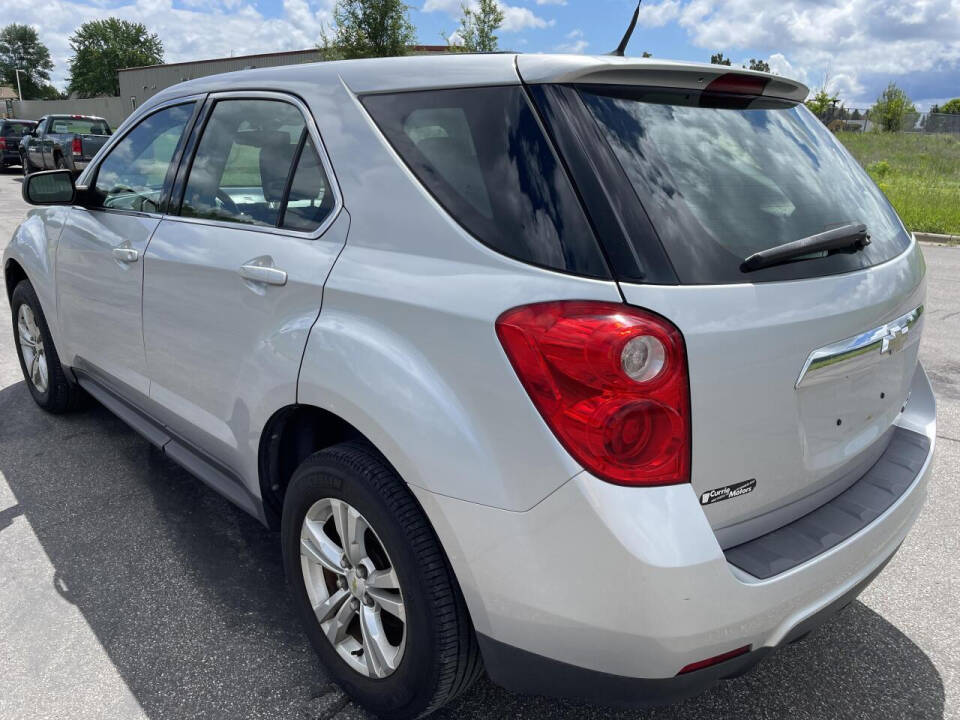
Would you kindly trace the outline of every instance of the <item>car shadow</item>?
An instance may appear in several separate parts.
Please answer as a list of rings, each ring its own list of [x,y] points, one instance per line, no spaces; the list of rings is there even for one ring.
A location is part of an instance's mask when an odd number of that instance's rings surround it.
[[[25,518],[55,569],[50,602],[66,599],[78,609],[147,717],[312,718],[365,716],[331,685],[301,631],[285,590],[278,537],[177,467],[98,404],[66,416],[49,416],[35,407],[23,381],[0,390],[0,469],[16,501],[0,515],[0,534],[16,519]],[[892,717],[943,718],[945,700],[942,679],[929,658],[906,635],[858,601],[804,641],[782,649],[744,677],[724,682],[701,696],[671,707],[626,711],[510,694],[484,679],[454,705],[438,713],[437,718],[537,717],[552,718],[651,718]],[[40,672],[44,658],[34,657],[30,664]]]

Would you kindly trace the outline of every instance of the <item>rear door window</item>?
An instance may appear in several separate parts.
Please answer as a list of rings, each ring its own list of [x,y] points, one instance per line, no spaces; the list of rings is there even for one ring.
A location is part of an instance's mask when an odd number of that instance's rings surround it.
[[[579,88],[580,95],[654,226],[682,283],[725,283],[793,279],[852,271],[890,260],[909,246],[909,237],[885,196],[831,133],[804,106],[768,98],[719,96],[693,91],[625,87],[591,86]],[[750,254],[850,223],[865,223],[873,242],[860,252],[821,253],[787,264],[744,273],[739,266]]]
[[[318,153],[309,135],[304,117],[295,105],[279,100],[253,99],[220,100],[215,105],[201,137],[187,180],[181,210],[183,216],[266,227],[281,227],[308,232],[317,229],[333,210],[334,198]]]
[[[489,87],[371,95],[362,99],[365,107],[406,164],[449,214],[481,242],[504,254],[532,264],[591,277],[610,277],[596,240],[561,163],[555,155],[521,87]]]

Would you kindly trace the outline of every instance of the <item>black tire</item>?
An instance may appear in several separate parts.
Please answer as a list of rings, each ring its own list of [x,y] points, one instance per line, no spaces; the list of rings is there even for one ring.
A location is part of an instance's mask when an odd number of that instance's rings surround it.
[[[462,694],[482,674],[482,662],[467,608],[446,556],[421,507],[400,477],[375,450],[362,443],[344,442],[310,456],[293,474],[284,501],[282,524],[283,561],[295,604],[314,648],[332,677],[352,699],[381,717],[398,720],[425,716]],[[301,568],[300,536],[303,519],[313,503],[326,497],[347,501],[369,521],[387,552],[400,581],[407,616],[405,649],[397,670],[383,679],[365,677],[347,665],[324,635],[309,601]]]
[[[33,172],[32,167],[28,158],[26,155],[21,155],[21,164],[24,177],[25,176]]]
[[[57,155],[55,159],[55,169],[68,169],[67,165],[65,161],[61,155]]]
[[[28,388],[36,403],[46,411],[59,414],[75,409],[81,405],[84,395],[82,389],[70,382],[60,362],[55,346],[34,288],[28,280],[22,280],[15,288],[11,300],[14,340],[20,365]],[[30,378],[18,337],[17,319],[21,305],[28,305],[32,311],[43,341],[48,373],[47,389],[41,393]]]

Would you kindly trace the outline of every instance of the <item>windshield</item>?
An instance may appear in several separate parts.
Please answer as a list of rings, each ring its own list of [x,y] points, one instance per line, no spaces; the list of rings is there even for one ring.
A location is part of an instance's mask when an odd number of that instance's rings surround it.
[[[723,283],[807,277],[851,271],[886,261],[906,249],[910,239],[888,201],[865,172],[815,116],[802,105],[766,98],[709,95],[696,91],[594,86],[579,88],[582,99],[601,130],[658,233],[682,283]],[[865,250],[839,252],[745,275],[739,265],[753,253],[851,223],[864,223],[873,241]]]

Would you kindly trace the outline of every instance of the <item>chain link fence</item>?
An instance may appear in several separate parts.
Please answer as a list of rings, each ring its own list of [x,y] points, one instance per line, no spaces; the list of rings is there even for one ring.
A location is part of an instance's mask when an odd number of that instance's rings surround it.
[[[834,131],[863,132],[881,129],[879,121],[871,117],[870,108],[830,107],[818,116],[827,127]],[[960,114],[914,112],[904,114],[899,132],[918,133],[937,133],[960,134]]]

